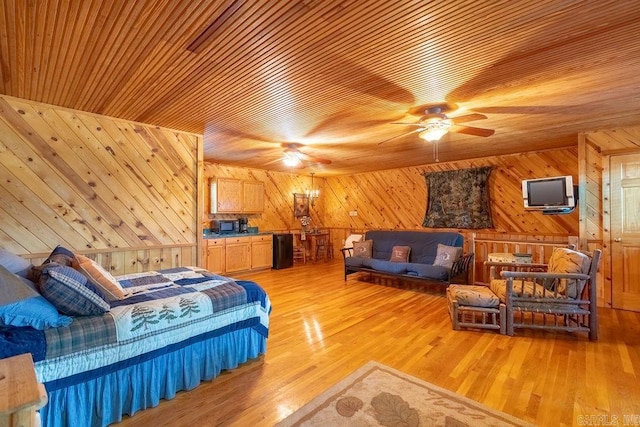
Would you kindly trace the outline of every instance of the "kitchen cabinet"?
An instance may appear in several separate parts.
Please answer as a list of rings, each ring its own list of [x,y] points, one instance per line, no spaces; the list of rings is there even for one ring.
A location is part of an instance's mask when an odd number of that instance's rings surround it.
[[[271,234],[267,235],[251,236],[251,269],[270,268],[272,267],[273,257],[273,238]]]
[[[247,213],[261,213],[264,209],[264,183],[259,181],[243,181],[243,197],[242,212]]]
[[[251,270],[251,238],[247,236],[248,237],[230,237],[225,239],[225,272],[228,273],[247,270]]]
[[[229,178],[217,178],[210,181],[210,213],[260,213],[264,211],[264,183],[259,181],[244,181],[239,179]]]
[[[217,239],[207,239],[205,240],[207,248],[206,253],[206,261],[204,264],[207,270],[217,274],[221,274],[225,272],[225,238],[219,238]]]
[[[208,270],[217,274],[222,274],[259,269],[272,268],[273,238],[271,233],[267,234],[235,236],[226,238],[220,237],[204,239],[202,265]]]
[[[212,181],[210,185],[211,202],[211,213],[236,213],[242,211],[242,206],[243,184],[241,180],[228,178],[219,178]]]

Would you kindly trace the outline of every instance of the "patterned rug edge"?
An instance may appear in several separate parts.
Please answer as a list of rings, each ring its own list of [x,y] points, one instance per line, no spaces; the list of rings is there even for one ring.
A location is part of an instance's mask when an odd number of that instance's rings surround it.
[[[354,383],[378,371],[393,375],[404,380],[442,395],[446,398],[487,414],[500,421],[498,425],[529,426],[533,425],[511,415],[489,407],[481,403],[408,374],[375,361],[369,361],[295,411],[276,425],[278,427],[287,427],[298,426],[313,419],[318,411],[329,406],[333,401]]]

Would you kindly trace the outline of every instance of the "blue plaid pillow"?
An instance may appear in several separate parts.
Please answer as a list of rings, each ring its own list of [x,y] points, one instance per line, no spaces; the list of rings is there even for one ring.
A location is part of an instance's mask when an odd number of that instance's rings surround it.
[[[51,263],[43,270],[39,285],[40,293],[62,313],[70,316],[95,315],[102,314],[110,310],[110,306],[105,300],[103,295],[96,287],[91,284],[83,274],[70,267],[61,265],[55,263]]]

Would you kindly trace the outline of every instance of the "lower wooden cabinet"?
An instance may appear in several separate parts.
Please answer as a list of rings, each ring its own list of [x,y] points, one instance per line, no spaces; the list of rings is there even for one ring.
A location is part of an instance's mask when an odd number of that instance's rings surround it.
[[[208,270],[217,274],[221,274],[268,268],[272,268],[272,240],[273,238],[271,234],[263,234],[265,235],[246,236],[210,239],[205,239],[206,248],[204,252],[206,257],[201,264]]]
[[[227,273],[247,270],[251,270],[251,246],[250,237],[232,237],[230,238],[226,238],[225,257],[225,272]]]
[[[273,261],[273,239],[272,235],[251,236],[251,269],[271,268]]]
[[[203,264],[207,270],[217,274],[221,274],[225,272],[225,239],[221,238],[217,239],[206,239],[205,241],[207,246],[206,253],[206,259]]]

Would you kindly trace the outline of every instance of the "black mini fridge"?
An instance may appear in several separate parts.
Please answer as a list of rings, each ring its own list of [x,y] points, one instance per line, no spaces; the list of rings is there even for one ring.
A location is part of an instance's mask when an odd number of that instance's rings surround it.
[[[286,234],[273,234],[273,269],[281,269],[288,268],[293,266],[293,234],[288,233]]]

